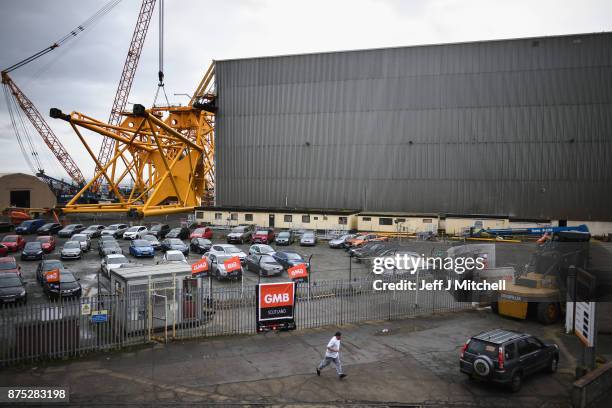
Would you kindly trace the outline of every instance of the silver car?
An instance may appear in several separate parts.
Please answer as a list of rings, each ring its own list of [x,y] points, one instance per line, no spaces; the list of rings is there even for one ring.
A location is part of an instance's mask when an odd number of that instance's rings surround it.
[[[76,234],[71,237],[71,241],[76,241],[80,243],[82,252],[83,251],[89,251],[91,247],[91,241],[88,235],[87,234],[79,233],[80,234]]]
[[[101,271],[108,276],[110,276],[110,270],[113,268],[117,268],[130,263],[128,259],[124,255],[120,254],[109,254],[104,257],[101,263]]]
[[[76,241],[67,241],[64,245],[60,252],[60,259],[80,259],[82,255],[82,251],[80,242]]]
[[[303,246],[315,246],[317,242],[316,234],[312,231],[307,231],[302,234],[302,235],[300,239],[300,245]]]
[[[330,240],[328,244],[330,248],[343,248],[348,240],[352,239],[356,237],[356,234],[345,234],[337,238]]]
[[[102,237],[103,236],[108,235],[113,237],[118,238],[122,237],[123,233],[127,230],[129,226],[126,224],[112,224],[108,226],[101,232]]]
[[[242,264],[244,265],[246,261],[246,254],[241,250],[233,245],[227,244],[215,244],[210,248],[209,254],[213,254],[221,256],[238,256],[240,259]]]

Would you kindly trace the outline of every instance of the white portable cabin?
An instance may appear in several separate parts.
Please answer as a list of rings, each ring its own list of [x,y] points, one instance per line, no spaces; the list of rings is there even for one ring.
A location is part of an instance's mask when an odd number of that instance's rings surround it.
[[[182,325],[196,325],[207,320],[208,316],[206,296],[203,292],[202,278],[192,278],[191,268],[190,264],[162,264],[158,265],[110,268],[111,293],[125,298],[126,302],[125,315],[125,328],[129,331],[141,330],[149,327],[154,330]],[[148,325],[146,317],[150,317]]]

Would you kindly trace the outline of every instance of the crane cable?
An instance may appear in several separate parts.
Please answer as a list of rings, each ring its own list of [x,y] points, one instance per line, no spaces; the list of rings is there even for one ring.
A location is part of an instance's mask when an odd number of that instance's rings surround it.
[[[29,155],[24,145],[17,123],[15,119],[15,114],[13,110],[13,105],[14,101],[12,95],[8,89],[8,87],[3,87],[6,102],[12,127],[17,138],[18,143],[23,156],[28,166],[33,174],[35,174],[37,170],[30,159]]]
[[[164,0],[159,0],[159,42],[158,63],[159,67],[158,74],[158,80],[159,80],[157,89],[153,103],[154,107],[156,103],[159,95],[160,88],[162,90],[166,101],[167,106],[171,106],[170,105],[165,89],[164,78],[163,66],[164,56]]]

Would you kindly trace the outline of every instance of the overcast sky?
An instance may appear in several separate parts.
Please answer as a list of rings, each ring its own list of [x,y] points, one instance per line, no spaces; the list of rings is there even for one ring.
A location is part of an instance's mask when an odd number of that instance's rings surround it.
[[[192,93],[211,61],[231,58],[467,41],[608,31],[612,30],[612,0],[560,1],[517,0],[505,1],[483,0],[316,0],[302,1],[280,0],[165,0],[165,59],[166,89],[171,102],[187,104],[187,98],[173,93]],[[76,110],[102,120],[107,120],[141,2],[137,0],[123,0],[108,15],[73,41],[10,75],[47,118],[50,107],[58,107],[67,112]],[[5,68],[47,46],[87,19],[109,0],[0,0],[0,70]],[[149,32],[129,101],[151,106],[157,86],[158,27],[156,10]],[[11,126],[4,97],[0,101],[0,172],[30,172],[20,151]],[[65,122],[48,119],[49,124],[75,159],[86,176],[93,175],[93,163]],[[31,130],[47,173],[61,177],[67,177],[38,135]],[[101,140],[96,135],[88,138],[97,152]]]

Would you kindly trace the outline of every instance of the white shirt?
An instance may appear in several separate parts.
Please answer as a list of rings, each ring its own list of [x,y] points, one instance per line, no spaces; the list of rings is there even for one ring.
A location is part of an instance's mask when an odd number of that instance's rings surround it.
[[[340,346],[340,341],[334,335],[329,342],[327,346],[328,350],[327,348],[325,355],[327,357],[334,358],[338,358],[339,354]],[[329,351],[330,347],[332,349],[339,350],[335,352],[333,352]]]

